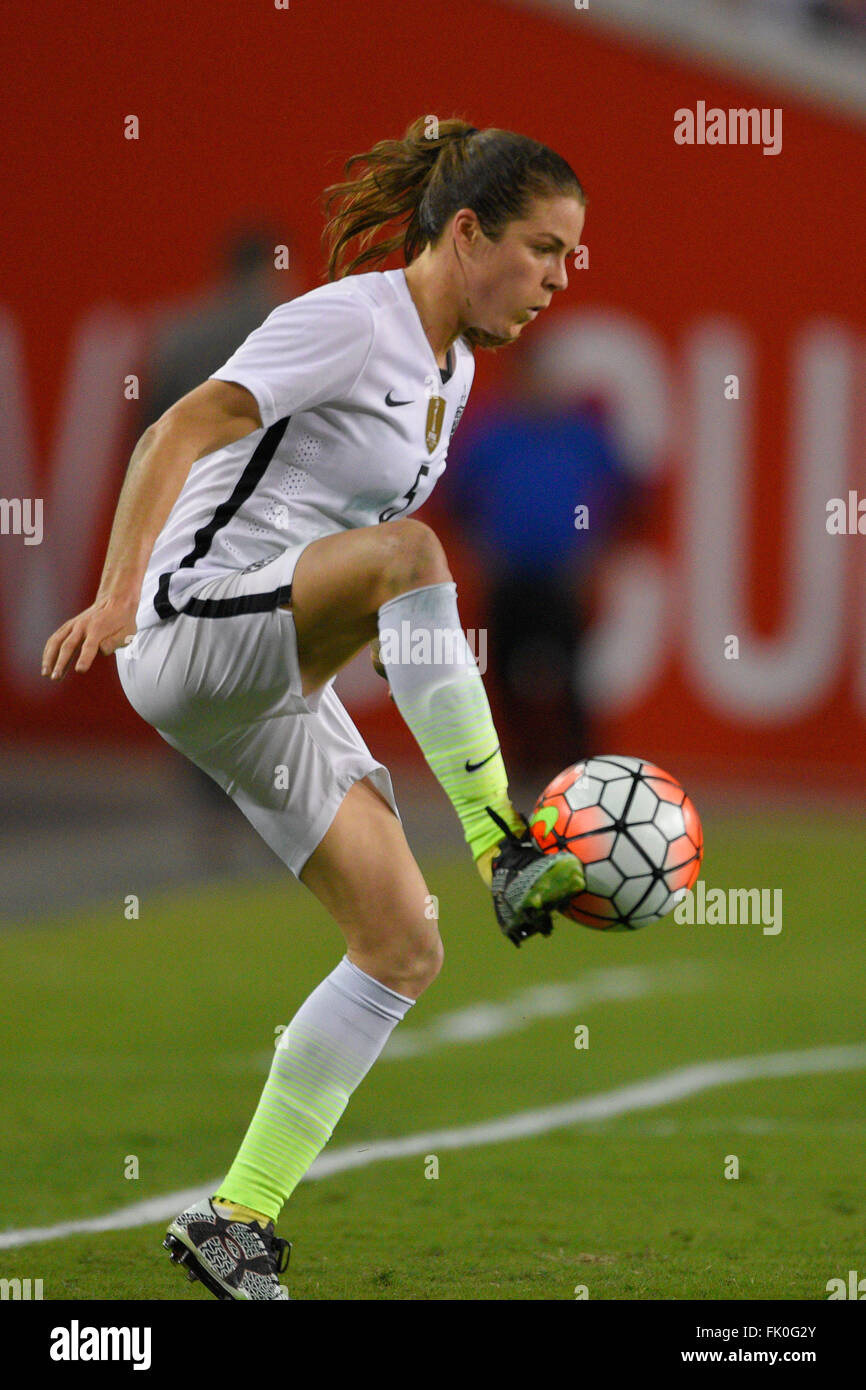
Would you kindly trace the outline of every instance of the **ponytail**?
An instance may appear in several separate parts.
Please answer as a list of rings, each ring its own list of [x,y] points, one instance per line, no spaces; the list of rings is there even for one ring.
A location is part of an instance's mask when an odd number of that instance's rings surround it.
[[[385,260],[393,251],[403,248],[408,265],[437,234],[426,197],[435,172],[438,183],[445,177],[462,179],[468,138],[478,133],[477,128],[457,118],[438,122],[437,138],[428,138],[427,118],[421,116],[409,126],[403,139],[387,139],[377,142],[368,153],[351,156],[345,163],[344,172],[348,176],[355,165],[365,164],[369,167],[359,177],[326,187],[325,211],[328,219],[321,238],[331,247],[327,267],[329,282],[355,272],[362,266]],[[404,219],[405,230],[372,246],[373,237],[388,223]],[[349,242],[358,236],[361,252],[341,268],[339,262]],[[338,202],[344,205],[331,216],[331,207]]]

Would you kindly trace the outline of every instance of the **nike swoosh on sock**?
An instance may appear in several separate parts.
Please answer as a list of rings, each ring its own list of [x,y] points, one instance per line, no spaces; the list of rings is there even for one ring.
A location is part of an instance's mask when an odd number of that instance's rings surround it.
[[[468,773],[476,770],[492,759],[500,750],[500,746],[498,745],[494,751],[484,759],[479,762],[470,764],[469,760],[466,760],[465,765],[465,769]]]

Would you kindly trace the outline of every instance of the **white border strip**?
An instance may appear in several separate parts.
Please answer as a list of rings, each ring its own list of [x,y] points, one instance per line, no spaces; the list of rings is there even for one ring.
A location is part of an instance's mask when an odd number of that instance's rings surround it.
[[[809,1075],[866,1068],[866,1043],[728,1059],[691,1065],[608,1092],[540,1109],[525,1111],[478,1124],[412,1134],[400,1139],[378,1141],[362,1148],[346,1147],[319,1156],[303,1180],[320,1179],[382,1161],[513,1141],[588,1122],[602,1120],[673,1103],[718,1087],[751,1080]],[[185,1189],[143,1201],[99,1217],[0,1233],[0,1249],[10,1249],[71,1236],[135,1228],[169,1220],[191,1204],[216,1191],[221,1176],[205,1186]]]

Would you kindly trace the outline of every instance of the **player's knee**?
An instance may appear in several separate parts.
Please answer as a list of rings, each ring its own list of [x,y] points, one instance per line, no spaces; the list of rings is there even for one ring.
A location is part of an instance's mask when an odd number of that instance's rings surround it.
[[[380,602],[377,606],[412,589],[451,580],[447,559],[441,543],[433,530],[427,525],[412,518],[406,518],[380,526],[381,562],[377,576]]]
[[[415,944],[410,953],[407,964],[413,994],[417,995],[428,988],[435,980],[441,971],[444,959],[444,949],[438,930],[433,933],[429,933],[419,942]]]
[[[431,939],[422,961],[426,983],[425,988],[434,982],[441,971],[444,961],[444,947],[438,929]]]
[[[401,933],[375,953],[375,967],[372,973],[381,981],[398,992],[416,998],[434,982],[441,970],[444,958],[444,950],[436,922],[427,922],[421,931]]]

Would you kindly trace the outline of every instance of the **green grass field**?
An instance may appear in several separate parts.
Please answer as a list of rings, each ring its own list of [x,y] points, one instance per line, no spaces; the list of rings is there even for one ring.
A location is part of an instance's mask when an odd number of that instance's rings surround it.
[[[827,1279],[866,1269],[862,1168],[866,1052],[847,1069],[733,1080],[679,1098],[623,1103],[618,1114],[468,1148],[459,1139],[407,1157],[378,1160],[300,1184],[277,1230],[295,1243],[287,1279],[293,1299],[569,1299],[584,1285],[590,1299],[826,1299]],[[378,1141],[475,1125],[632,1087],[697,1063],[864,1044],[864,832],[834,818],[707,820],[706,884],[783,889],[783,930],[771,937],[759,925],[685,926],[669,920],[634,934],[603,935],[561,920],[551,939],[534,938],[517,951],[501,935],[469,859],[450,858],[422,861],[429,888],[439,899],[446,968],[391,1040],[410,1055],[383,1055],[353,1099],[325,1154],[369,1149]],[[4,1114],[0,1175],[4,1231],[95,1217],[217,1179],[229,1164],[258,1098],[276,1032],[342,955],[342,938],[313,898],[287,876],[281,886],[215,888],[141,897],[139,920],[126,920],[122,901],[0,935],[5,1006],[0,1024]],[[199,1284],[187,1284],[160,1248],[165,1220],[132,1229],[74,1235],[0,1250],[0,1276],[43,1279],[44,1299],[211,1299]],[[588,1048],[574,1047],[578,1024],[588,1025]],[[138,1158],[138,1179],[123,1176],[129,1155]],[[438,1157],[438,1178],[427,1177],[429,1152]],[[740,1177],[724,1177],[734,1155]]]

